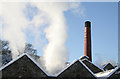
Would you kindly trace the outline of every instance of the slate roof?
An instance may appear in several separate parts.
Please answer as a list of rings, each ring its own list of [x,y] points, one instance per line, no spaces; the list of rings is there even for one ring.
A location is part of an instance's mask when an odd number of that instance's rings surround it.
[[[0,68],[0,72],[2,72],[2,76],[5,77],[18,77],[20,75],[21,78],[22,76],[25,77],[23,76],[27,77],[25,76],[30,77],[45,77],[49,76],[48,72],[47,74],[45,70],[44,72],[44,70],[32,57],[31,59],[31,55],[30,57],[27,53],[25,53],[19,56],[15,59],[14,59],[4,66]]]
[[[48,77],[52,78],[61,77],[79,77],[83,78],[83,77],[91,79],[97,79],[95,78],[100,79],[98,78],[104,79],[102,78],[109,79],[119,79],[120,77],[120,68],[118,67],[117,67],[114,69],[109,69],[105,71],[100,68],[99,67],[95,65],[85,57],[82,61],[79,59],[74,61],[68,66],[62,70],[62,71],[55,75],[50,75],[35,61],[29,54],[25,53],[19,56],[15,59],[11,61],[7,64],[6,65],[1,67],[0,70],[0,74],[2,71],[2,75],[5,79],[5,77],[39,77],[37,78],[42,77]],[[104,68],[108,66],[110,64],[106,65],[105,64]]]
[[[103,77],[107,78],[109,75],[111,73],[115,70],[113,69],[105,71],[97,73],[94,74],[98,77],[105,78]]]
[[[84,77],[89,78],[96,79],[96,75],[84,64],[81,60],[75,60],[74,62],[69,65],[69,66],[64,69],[59,73],[58,74],[57,76],[60,77]]]
[[[106,70],[114,69],[114,67],[111,63],[107,63],[109,64],[104,65],[103,69]]]
[[[117,68],[105,71],[98,73],[94,74],[96,75],[98,79],[120,79],[120,68],[116,67]]]
[[[103,72],[104,70],[94,64],[90,61],[86,59],[82,60],[82,62],[94,73]]]
[[[120,67],[117,67],[113,70],[115,71],[113,71],[109,74],[107,79],[120,79]]]

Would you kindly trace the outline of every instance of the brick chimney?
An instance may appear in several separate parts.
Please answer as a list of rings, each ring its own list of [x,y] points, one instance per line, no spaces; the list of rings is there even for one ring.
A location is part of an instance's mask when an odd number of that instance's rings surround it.
[[[84,42],[84,55],[89,57],[89,60],[92,61],[91,47],[91,22],[90,21],[86,21],[85,24],[85,29]]]

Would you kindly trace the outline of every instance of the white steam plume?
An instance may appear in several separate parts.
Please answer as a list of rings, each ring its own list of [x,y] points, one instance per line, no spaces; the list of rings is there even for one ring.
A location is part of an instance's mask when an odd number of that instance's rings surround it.
[[[0,16],[2,12],[2,2],[0,0]]]
[[[1,16],[0,17],[0,37],[2,37],[2,23],[3,25],[2,20]],[[2,2],[0,0],[0,15],[2,14]]]
[[[62,69],[65,65],[65,63],[68,59],[68,54],[67,49],[65,45],[65,43],[67,39],[68,35],[67,34],[67,29],[66,20],[64,14],[65,11],[71,10],[76,13],[80,13],[83,14],[85,13],[81,12],[78,5],[80,4],[78,3],[71,3],[73,5],[70,5],[70,3],[35,3],[30,3],[31,5],[36,7],[39,9],[39,13],[38,14],[34,16],[34,18],[30,21],[25,17],[23,11],[26,6],[25,7],[25,3],[21,3],[13,2],[11,3],[4,3],[4,5],[2,7],[3,10],[0,13],[3,19],[4,23],[3,33],[3,37],[4,39],[9,41],[10,45],[11,50],[12,48],[12,53],[14,58],[19,55],[19,51],[20,52],[22,53],[24,50],[26,41],[26,37],[25,32],[26,30],[31,29],[31,34],[33,34],[35,38],[35,41],[36,39],[38,44],[39,43],[38,40],[40,36],[41,38],[41,30],[38,30],[38,29],[46,24],[49,26],[43,31],[46,33],[46,38],[48,41],[48,43],[44,49],[44,55],[43,55],[45,63],[46,70],[50,73],[53,74],[58,71]],[[29,28],[27,26],[30,24]]]
[[[19,54],[19,53],[23,53],[25,45],[25,40],[26,42],[25,37],[25,35],[23,31],[26,27],[27,21],[24,16],[23,11],[24,7],[25,9],[25,5],[24,3],[10,2],[11,3],[4,2],[6,3],[2,3],[2,12],[1,14],[4,24],[2,29],[3,35],[2,35],[4,39],[9,41],[11,50],[12,50],[13,58],[17,57]]]
[[[44,53],[45,63],[46,61],[45,65],[48,72],[49,70],[49,73],[53,73],[57,71],[58,71],[58,69],[62,70],[60,69],[64,68],[66,60],[67,62],[68,60],[68,56],[67,49],[65,45],[65,43],[67,39],[67,28],[64,15],[63,13],[65,9],[64,8],[66,7],[60,8],[60,6],[59,5],[55,5],[51,7],[50,10],[51,11],[46,10],[49,12],[52,12],[49,15],[50,19],[50,23],[51,23],[49,27],[45,30],[46,34],[46,38],[47,38],[49,42],[45,49],[44,48]],[[53,63],[53,65],[50,64]],[[51,5],[53,5],[52,3]]]
[[[33,22],[38,22],[34,24],[42,25],[40,24],[45,24],[46,22],[50,24],[49,25],[45,30],[44,32],[46,33],[46,38],[48,39],[48,43],[44,49],[44,57],[45,65],[46,69],[49,73],[54,74],[60,70],[65,67],[65,62],[68,61],[68,54],[67,49],[65,45],[65,43],[67,39],[68,35],[67,34],[67,29],[66,20],[64,14],[65,11],[72,9],[73,13],[75,11],[75,13],[79,12],[81,10],[79,9],[79,11],[78,11],[74,9],[78,9],[79,8],[78,4],[79,5],[78,3],[70,3],[73,5],[71,5],[68,3],[58,3],[52,2],[54,3],[33,3],[31,4],[35,6],[44,14],[46,15],[41,15],[41,14],[37,16],[36,15],[37,19]],[[46,19],[44,18],[45,19],[41,18],[38,18],[38,16],[46,17]],[[39,23],[38,21],[39,19]]]
[[[67,28],[65,20],[64,13],[63,13],[66,9],[67,8],[66,5],[58,3],[35,3],[34,5],[38,7],[39,9],[40,10],[44,12],[45,13],[46,13],[47,18],[49,21],[48,20],[49,26],[49,27],[45,29],[46,37],[47,38],[49,43],[48,44],[45,48],[44,51],[44,55],[45,65],[46,69],[48,72],[53,74],[54,72],[59,71],[56,69],[60,69],[64,67],[65,63],[68,59],[67,49],[66,48],[65,43],[67,39]],[[39,21],[41,21],[40,19]]]

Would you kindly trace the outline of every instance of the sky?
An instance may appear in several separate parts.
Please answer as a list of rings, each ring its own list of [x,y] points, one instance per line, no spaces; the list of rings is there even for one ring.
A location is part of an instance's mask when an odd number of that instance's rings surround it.
[[[69,27],[68,32],[69,37],[68,38],[67,45],[70,55],[70,61],[74,61],[72,60],[77,59],[81,56],[84,55],[84,26],[85,26],[84,22],[88,20],[91,21],[92,25],[91,29],[92,33],[91,32],[92,38],[92,55],[93,61],[94,63],[99,62],[103,63],[102,62],[110,60],[113,60],[117,62],[118,54],[118,3],[116,2],[81,2],[82,6],[84,9],[84,13],[85,13],[84,17],[81,17],[75,16],[71,13],[70,12],[66,12],[65,15],[67,19],[67,23]]]
[[[118,3],[116,2],[81,2],[81,4],[80,9],[83,10],[83,14],[79,13],[75,14],[73,13],[69,10],[65,12],[64,13],[66,20],[68,28],[67,33],[68,31],[68,40],[67,38],[66,46],[68,50],[69,56],[69,61],[71,62],[75,60],[75,59],[79,59],[80,57],[84,55],[84,28],[85,24],[84,24],[87,20],[91,21],[91,25],[92,47],[92,53],[93,63],[98,63],[96,62],[102,63],[106,61],[112,60],[116,62],[117,62],[118,58],[118,5],[117,7]],[[39,55],[42,55],[43,53],[42,49],[38,50],[39,53],[40,51]],[[44,35],[43,36],[44,38]]]
[[[118,57],[120,56],[120,40],[118,40]],[[118,30],[120,30],[120,19],[118,19]],[[119,6],[118,9],[119,9],[118,12],[120,15],[120,1],[118,5]],[[118,39],[120,39],[120,31],[118,31]],[[120,61],[119,63],[120,59],[120,58],[119,58],[118,59],[118,65],[120,65]],[[120,16],[117,17],[120,18]]]
[[[69,58],[69,62],[71,62],[75,60],[75,59],[79,59],[80,57],[84,55],[84,31],[85,21],[90,20],[92,25],[91,24],[92,47],[92,53],[93,63],[102,63],[109,60],[112,60],[117,62],[118,58],[118,3],[116,2],[81,2],[79,8],[77,9],[80,9],[80,14],[79,12],[75,13],[70,10],[64,11],[64,15],[66,20],[67,29],[68,37],[65,44],[66,44],[66,48],[68,49]],[[44,34],[42,34],[43,35],[39,38],[36,39],[39,40],[39,44],[37,41],[37,43],[33,42],[34,38],[34,33],[32,36],[30,32],[31,29],[27,29],[29,30],[26,33],[27,44],[28,43],[30,43],[34,45],[34,49],[35,47],[39,53],[37,54],[41,56],[43,55],[43,49],[48,41],[46,38],[44,41],[45,35],[46,34],[42,32],[44,31],[43,30],[39,31]],[[29,4],[28,4],[26,9],[24,10],[25,16],[28,20],[32,20],[34,18],[32,17],[36,15],[39,13],[37,8],[36,7],[31,7]],[[36,30],[43,29],[47,26],[48,25],[44,25],[45,27],[41,27],[38,29]],[[33,10],[35,12],[31,12]],[[32,10],[30,9],[32,8]],[[38,46],[39,45],[41,46]]]

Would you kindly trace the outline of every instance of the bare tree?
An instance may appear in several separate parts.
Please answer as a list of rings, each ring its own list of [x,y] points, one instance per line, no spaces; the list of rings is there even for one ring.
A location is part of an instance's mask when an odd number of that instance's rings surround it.
[[[4,40],[0,40],[0,56],[2,56],[2,65],[4,65],[11,61],[12,59],[12,55],[11,50],[9,46],[9,42]],[[35,49],[34,48],[32,44],[28,43],[27,42],[25,48],[24,53],[28,53],[33,55],[37,55],[37,50]]]
[[[9,42],[8,41],[4,41],[0,40],[0,54],[2,57],[2,65],[4,65],[11,61],[12,59],[12,55],[11,51],[9,47]]]

